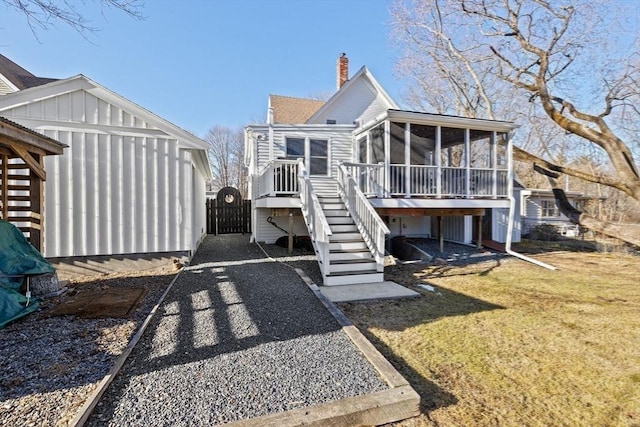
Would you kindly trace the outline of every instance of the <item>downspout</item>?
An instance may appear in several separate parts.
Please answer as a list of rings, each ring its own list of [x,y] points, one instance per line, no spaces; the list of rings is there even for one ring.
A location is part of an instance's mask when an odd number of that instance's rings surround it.
[[[506,253],[523,260],[551,270],[556,270],[555,267],[545,263],[526,256],[512,250],[511,245],[515,215],[515,210],[516,202],[513,193],[513,183],[514,179],[513,162],[513,151],[512,132],[510,132],[507,148],[508,169],[507,184],[509,204],[509,209],[507,231],[505,246]]]

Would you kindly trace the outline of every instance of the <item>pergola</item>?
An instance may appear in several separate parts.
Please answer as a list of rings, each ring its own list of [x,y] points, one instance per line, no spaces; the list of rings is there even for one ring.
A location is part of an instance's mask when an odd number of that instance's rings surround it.
[[[43,248],[43,212],[44,182],[46,178],[46,173],[44,167],[44,155],[61,155],[66,145],[0,116],[0,218],[14,224],[27,235],[30,243],[41,252]]]

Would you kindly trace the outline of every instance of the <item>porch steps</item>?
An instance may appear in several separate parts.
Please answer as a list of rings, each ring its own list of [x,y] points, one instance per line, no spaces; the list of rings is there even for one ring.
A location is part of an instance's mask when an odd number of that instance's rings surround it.
[[[344,285],[360,283],[377,283],[383,281],[383,272],[372,255],[343,202],[341,198],[337,197],[337,184],[333,180],[320,182],[323,191],[318,192],[314,181],[313,185],[332,233],[329,244],[329,274],[324,276],[324,286]]]

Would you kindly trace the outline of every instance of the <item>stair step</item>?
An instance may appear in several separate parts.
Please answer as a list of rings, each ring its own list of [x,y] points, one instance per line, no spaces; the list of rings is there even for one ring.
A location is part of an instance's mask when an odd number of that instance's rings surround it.
[[[360,233],[356,231],[357,232],[343,232],[333,233],[333,234],[330,239],[331,242],[357,241],[361,241],[362,237]]]
[[[346,211],[345,205],[342,203],[325,203],[321,202],[321,204],[323,211],[326,210],[342,210]]]
[[[359,273],[364,271],[369,272],[376,271],[377,263],[373,260],[369,261],[357,260],[345,260],[343,261],[331,261],[329,268],[330,274],[339,273]]]
[[[335,261],[346,260],[372,260],[373,257],[368,249],[364,250],[341,250],[331,251],[329,256],[331,264]]]
[[[323,284],[326,286],[333,286],[353,284],[370,283],[376,283],[384,281],[384,277],[383,273],[375,271],[376,272],[363,272],[352,274],[331,274],[323,277]]]
[[[326,218],[329,225],[334,225],[343,224],[341,225],[351,224],[355,225],[355,223],[353,219],[349,216],[329,216],[325,215]]]
[[[333,233],[353,233],[358,232],[357,228],[354,222],[349,224],[330,224],[330,228]]]
[[[320,196],[318,197],[321,204],[339,204],[344,205],[344,203],[340,197],[337,197],[334,195],[330,196],[326,196],[328,197]]]
[[[329,251],[338,250],[361,250],[367,249],[366,245],[364,241],[360,240],[361,241],[349,241],[329,242]]]
[[[351,219],[347,210],[345,209],[330,209],[324,210],[323,208],[323,211],[325,215],[325,217],[329,218],[330,217],[347,217]]]

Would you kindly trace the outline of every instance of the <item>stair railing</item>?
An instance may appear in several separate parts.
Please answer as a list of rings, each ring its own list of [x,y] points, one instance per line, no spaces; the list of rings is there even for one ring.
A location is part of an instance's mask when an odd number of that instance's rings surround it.
[[[301,158],[298,164],[298,174],[299,192],[302,206],[301,208],[305,222],[309,231],[310,237],[318,255],[323,276],[330,274],[330,261],[329,252],[331,231],[323,210],[318,198],[314,190],[308,173]]]
[[[378,271],[383,271],[384,265],[385,243],[385,236],[391,232],[359,188],[355,179],[343,163],[338,163],[338,187],[340,196],[343,200],[347,209],[354,220],[367,245],[375,259],[378,265]]]

